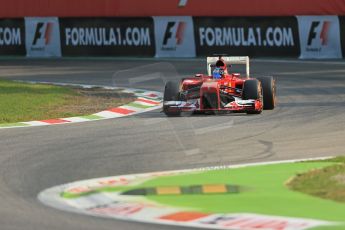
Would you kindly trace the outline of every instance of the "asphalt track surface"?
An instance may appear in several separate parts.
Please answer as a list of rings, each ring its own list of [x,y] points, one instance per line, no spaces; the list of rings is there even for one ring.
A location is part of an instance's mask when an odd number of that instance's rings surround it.
[[[253,75],[275,75],[278,86],[278,107],[272,111],[265,111],[260,115],[244,115],[240,114],[196,116],[185,115],[179,118],[167,118],[158,110],[131,117],[75,124],[41,127],[6,129],[0,130],[0,230],[6,230],[88,230],[94,229],[137,230],[176,229],[176,227],[151,225],[91,217],[56,210],[39,203],[36,197],[41,190],[57,185],[78,180],[116,175],[242,163],[325,156],[345,154],[345,62],[341,61],[253,60],[251,67]],[[204,60],[122,60],[118,59],[60,60],[0,60],[0,77],[13,79],[123,86],[142,88],[162,91],[164,81],[183,77],[198,72],[204,72],[205,68]]]

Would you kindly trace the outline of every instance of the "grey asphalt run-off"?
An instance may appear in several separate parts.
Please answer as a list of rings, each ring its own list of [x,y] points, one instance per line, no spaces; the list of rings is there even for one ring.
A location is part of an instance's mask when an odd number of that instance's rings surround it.
[[[333,61],[315,61],[254,59],[251,63],[252,76],[271,75],[277,78],[278,106],[274,111],[265,111],[260,115],[235,114],[215,116],[188,116],[167,118],[158,110],[130,117],[66,125],[0,130],[0,230],[67,230],[115,229],[124,230],[141,229],[145,230],[174,229],[179,227],[167,226],[159,226],[98,218],[65,212],[46,207],[37,200],[37,194],[46,188],[78,180],[116,175],[244,163],[337,155],[345,154],[344,142],[345,130],[345,62],[341,60]],[[75,83],[99,85],[122,86],[162,91],[165,81],[178,79],[196,73],[204,73],[206,69],[205,59],[127,59],[123,60],[119,59],[14,59],[0,61],[0,77],[9,79]]]

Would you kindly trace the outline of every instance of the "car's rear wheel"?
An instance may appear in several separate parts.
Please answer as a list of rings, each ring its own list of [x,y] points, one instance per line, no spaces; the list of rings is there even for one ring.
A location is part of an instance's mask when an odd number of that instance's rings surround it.
[[[181,111],[177,110],[173,110],[167,106],[164,105],[164,102],[171,101],[177,101],[180,99],[179,92],[179,83],[172,81],[168,81],[165,86],[163,101],[163,112],[168,116],[179,116],[181,113]]]
[[[259,81],[255,79],[249,79],[251,80],[246,80],[244,83],[242,91],[242,99],[245,100],[253,99],[256,100],[262,100],[262,94],[261,85]],[[246,114],[259,114],[263,111],[262,110],[256,111],[258,110],[251,110],[246,112],[248,113]]]
[[[273,77],[261,77],[257,79],[261,82],[263,93],[263,106],[265,110],[272,110],[275,108],[276,102],[276,90],[275,81]]]

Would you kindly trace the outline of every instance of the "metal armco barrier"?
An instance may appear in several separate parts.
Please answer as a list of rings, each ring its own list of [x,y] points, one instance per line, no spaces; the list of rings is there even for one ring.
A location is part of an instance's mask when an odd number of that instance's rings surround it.
[[[345,51],[345,17],[331,16],[302,16],[280,17],[223,17],[155,16],[153,17],[141,17],[81,18],[29,17],[18,19],[0,19],[0,55],[19,55],[31,57],[89,56],[121,56],[154,57],[185,57],[206,56],[216,53],[225,53],[235,56],[247,55],[253,57],[267,56],[273,57],[326,58],[342,58]]]

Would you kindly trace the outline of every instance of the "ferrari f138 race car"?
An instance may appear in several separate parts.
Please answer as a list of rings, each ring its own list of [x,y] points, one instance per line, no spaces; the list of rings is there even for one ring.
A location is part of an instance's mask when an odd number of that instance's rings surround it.
[[[180,82],[168,81],[165,86],[163,104],[163,112],[168,116],[177,116],[184,112],[208,113],[229,112],[241,112],[249,114],[260,114],[263,109],[268,110],[274,109],[276,102],[276,89],[274,77],[266,77],[250,78],[249,69],[249,57],[226,57],[218,56],[216,57],[207,57],[207,67],[208,75],[201,74],[197,74],[193,77],[184,78]],[[228,68],[233,64],[246,64],[246,76],[242,76],[238,73],[228,73]]]

